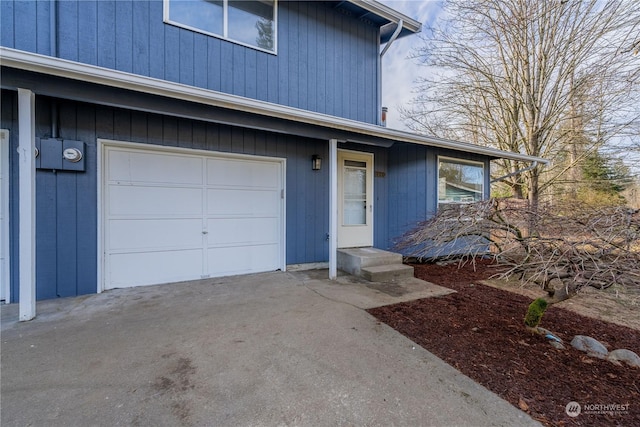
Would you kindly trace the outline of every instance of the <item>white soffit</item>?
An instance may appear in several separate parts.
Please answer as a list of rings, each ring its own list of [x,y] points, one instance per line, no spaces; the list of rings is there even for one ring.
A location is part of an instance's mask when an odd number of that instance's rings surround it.
[[[351,0],[349,2],[369,12],[387,20],[391,23],[397,23],[401,21],[403,22],[403,27],[412,33],[417,33],[421,31],[422,24],[418,21],[413,19],[410,17],[399,12],[394,9],[374,0]]]

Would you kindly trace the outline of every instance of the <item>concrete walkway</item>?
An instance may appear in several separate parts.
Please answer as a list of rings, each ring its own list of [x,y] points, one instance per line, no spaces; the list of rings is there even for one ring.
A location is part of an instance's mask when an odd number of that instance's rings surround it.
[[[1,426],[190,426],[326,426],[359,425],[512,426],[537,425],[531,418],[368,314],[361,308],[437,294],[444,289],[415,281],[383,287],[343,275],[337,283],[324,280],[327,272],[272,273],[112,291],[97,295],[38,303],[38,318],[28,323],[17,323],[17,306],[2,306]]]

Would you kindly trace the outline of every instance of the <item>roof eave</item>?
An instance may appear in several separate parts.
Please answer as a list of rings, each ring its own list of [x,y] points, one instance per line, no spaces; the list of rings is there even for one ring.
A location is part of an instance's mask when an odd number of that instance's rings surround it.
[[[406,15],[375,0],[350,0],[350,2],[391,22],[397,23],[402,20],[406,29],[414,33],[420,32],[422,24],[418,21]]]
[[[397,24],[402,21],[403,28],[398,36],[399,38],[418,33],[421,31],[422,24],[418,21],[375,0],[351,0],[348,2],[379,17],[389,22],[381,27],[381,40],[384,44],[395,29]],[[384,35],[388,32],[387,36]]]
[[[4,47],[0,47],[0,65],[13,68],[92,83],[192,102],[306,124],[345,131],[354,135],[354,139],[370,137],[395,142],[403,142],[484,155],[489,157],[548,164],[548,160],[538,157],[504,151],[492,148],[461,142],[420,135],[302,109],[257,100],[187,85],[76,62]]]

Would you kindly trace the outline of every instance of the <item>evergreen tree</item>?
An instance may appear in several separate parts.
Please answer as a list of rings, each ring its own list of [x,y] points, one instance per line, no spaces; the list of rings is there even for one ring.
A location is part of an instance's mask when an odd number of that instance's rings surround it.
[[[625,203],[625,199],[622,195],[622,193],[632,181],[629,169],[621,160],[607,157],[596,151],[586,157],[582,164],[582,178],[583,176],[582,188],[579,192],[579,198],[594,204],[601,205],[617,205]]]

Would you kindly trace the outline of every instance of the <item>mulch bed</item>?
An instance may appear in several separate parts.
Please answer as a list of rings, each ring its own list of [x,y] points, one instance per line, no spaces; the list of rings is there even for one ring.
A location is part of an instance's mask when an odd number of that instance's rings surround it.
[[[523,318],[531,299],[524,296],[476,283],[496,273],[496,268],[485,260],[477,262],[475,270],[471,263],[458,270],[458,265],[414,264],[416,277],[456,290],[456,293],[437,298],[429,298],[368,310],[371,314],[533,417],[547,426],[640,426],[640,368],[617,366],[607,361],[589,357],[568,345],[574,335],[586,335],[596,338],[611,350],[625,348],[640,354],[640,333],[636,330],[579,315],[557,307],[552,307],[545,313],[540,326],[555,332],[565,343],[566,350],[554,349],[543,336],[531,333],[524,327]],[[572,401],[581,404],[582,413],[576,417],[569,417],[564,408]],[[609,413],[594,413],[603,411],[598,405],[628,405],[627,410],[618,409]]]

